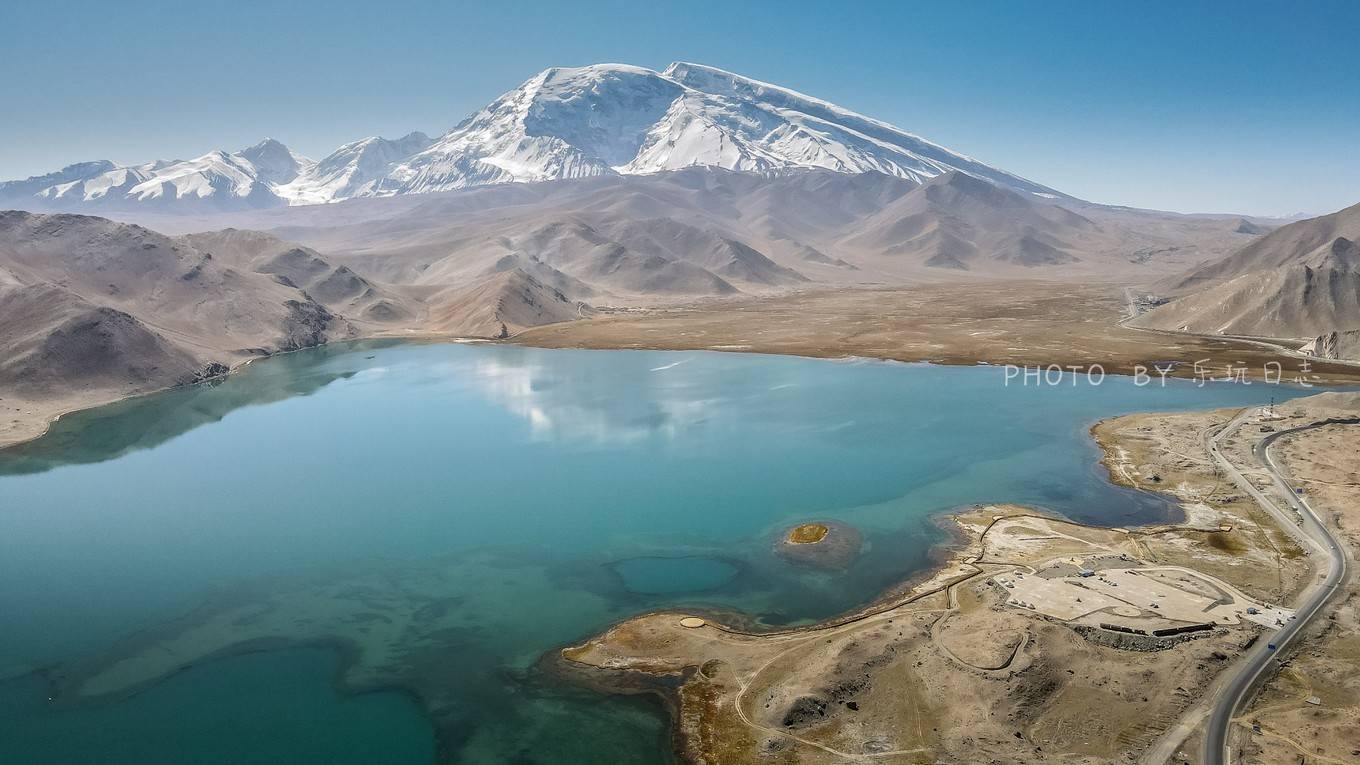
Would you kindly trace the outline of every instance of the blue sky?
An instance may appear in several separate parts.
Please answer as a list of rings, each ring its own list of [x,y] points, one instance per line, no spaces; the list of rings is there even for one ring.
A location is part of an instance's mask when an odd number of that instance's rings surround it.
[[[444,3],[426,2],[47,2],[0,4],[0,178],[24,177],[88,158],[130,162],[239,148],[270,135],[315,158],[350,140],[376,133],[392,137],[417,129],[436,135],[542,68],[614,61],[661,68],[675,59],[705,63],[793,88],[884,120],[997,166],[1093,201],[1186,211],[1262,214],[1322,213],[1360,202],[1360,73],[1355,56],[1360,2],[946,2],[930,3],[544,2]]]

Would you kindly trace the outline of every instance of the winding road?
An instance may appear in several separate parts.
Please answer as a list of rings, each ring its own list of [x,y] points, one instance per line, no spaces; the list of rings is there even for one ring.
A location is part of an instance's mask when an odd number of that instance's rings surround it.
[[[1344,550],[1306,499],[1298,494],[1270,457],[1270,448],[1276,440],[1288,435],[1334,424],[1360,424],[1360,418],[1330,419],[1273,433],[1255,445],[1253,454],[1268,472],[1275,486],[1295,506],[1297,517],[1260,491],[1221,453],[1220,442],[1238,429],[1255,410],[1248,409],[1240,414],[1208,441],[1210,455],[1232,480],[1278,520],[1281,526],[1308,548],[1328,557],[1328,568],[1323,577],[1306,588],[1296,606],[1296,616],[1272,635],[1259,640],[1247,651],[1234,674],[1220,690],[1209,714],[1205,730],[1203,762],[1207,765],[1229,765],[1232,760],[1229,739],[1234,717],[1243,709],[1262,679],[1275,664],[1276,655],[1287,647],[1319,614],[1346,576],[1347,560]]]

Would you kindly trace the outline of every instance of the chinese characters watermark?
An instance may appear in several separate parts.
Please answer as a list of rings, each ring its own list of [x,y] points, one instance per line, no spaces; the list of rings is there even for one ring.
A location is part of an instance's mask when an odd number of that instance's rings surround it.
[[[1193,362],[1193,382],[1200,388],[1211,382],[1250,385],[1258,381],[1268,385],[1290,384],[1310,389],[1317,377],[1312,374],[1312,365],[1308,359],[1301,360],[1296,370],[1286,372],[1282,363],[1275,361],[1264,363],[1259,376],[1250,375],[1252,368],[1240,362],[1230,362],[1219,367],[1212,367],[1210,358]],[[1105,381],[1107,375],[1103,365],[1051,365],[1021,366],[1009,364],[1004,366],[1005,386],[1073,387],[1083,383],[1096,387]],[[1181,362],[1155,362],[1148,365],[1140,364],[1134,366],[1132,377],[1135,386],[1143,387],[1153,384],[1164,387]]]

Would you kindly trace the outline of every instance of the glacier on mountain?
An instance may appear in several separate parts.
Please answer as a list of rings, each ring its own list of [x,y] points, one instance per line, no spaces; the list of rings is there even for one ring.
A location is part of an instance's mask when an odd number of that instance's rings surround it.
[[[990,166],[878,120],[784,88],[706,66],[680,62],[659,71],[617,63],[545,70],[504,94],[435,140],[416,132],[395,140],[372,137],[346,144],[319,162],[307,160],[273,139],[236,152],[214,151],[192,160],[118,166],[108,162],[81,163],[48,175],[0,184],[0,204],[71,208],[155,205],[164,209],[231,209],[325,203],[352,198],[426,193],[489,184],[654,173],[701,165],[763,174],[810,167],[852,174],[875,172],[920,182],[958,170],[1012,190],[1047,199],[1066,198],[1054,190]]]

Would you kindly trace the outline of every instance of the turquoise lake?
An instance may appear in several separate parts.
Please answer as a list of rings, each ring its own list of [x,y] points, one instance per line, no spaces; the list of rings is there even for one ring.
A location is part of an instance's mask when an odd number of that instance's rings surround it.
[[[1109,485],[1087,430],[1097,419],[1133,411],[1201,409],[1255,403],[1307,393],[1275,386],[1177,383],[1138,387],[1127,377],[1049,387],[1005,385],[1003,370],[717,353],[556,351],[501,346],[370,343],[314,349],[259,362],[219,383],[168,392],[63,418],[45,438],[0,453],[0,762],[164,765],[234,763],[661,763],[670,759],[665,719],[647,699],[601,697],[542,678],[534,664],[543,653],[647,609],[678,605],[738,610],[770,626],[805,623],[852,609],[930,563],[930,548],[944,539],[931,517],[963,504],[997,501],[1037,504],[1079,520],[1117,525],[1166,519],[1176,512],[1167,502]],[[411,671],[436,673],[454,699],[432,717],[407,688],[338,693],[334,679],[346,652],[315,645],[286,646],[198,663],[134,695],[107,703],[50,708],[39,668],[57,672],[218,601],[287,585],[395,568],[407,574],[436,566],[459,573],[437,597],[442,608],[462,609],[462,627],[427,637],[442,646]],[[855,565],[841,573],[802,570],[773,555],[773,541],[791,523],[836,518],[861,530],[866,547]],[[357,632],[333,636],[338,645],[365,639]]]

